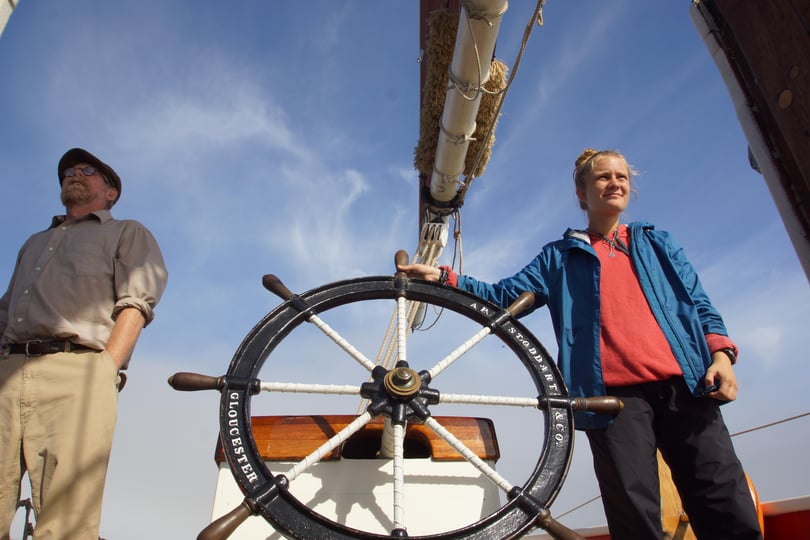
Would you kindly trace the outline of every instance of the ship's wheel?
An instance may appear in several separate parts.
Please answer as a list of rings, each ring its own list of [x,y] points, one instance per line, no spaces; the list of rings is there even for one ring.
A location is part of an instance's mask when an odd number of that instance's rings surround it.
[[[225,376],[216,377],[178,372],[168,382],[177,390],[215,389],[221,392],[220,437],[226,460],[245,498],[242,504],[204,529],[197,538],[205,540],[225,539],[249,516],[259,514],[286,537],[300,539],[374,539],[407,537],[404,462],[405,431],[408,423],[422,423],[443,439],[505,494],[505,503],[490,515],[460,528],[412,538],[443,540],[516,538],[539,526],[556,538],[580,538],[551,517],[549,508],[564,480],[573,450],[573,413],[579,409],[616,414],[622,404],[613,398],[568,398],[563,379],[541,343],[515,317],[534,302],[533,296],[527,293],[505,311],[463,291],[431,282],[410,279],[400,272],[394,276],[368,277],[331,283],[299,295],[293,294],[273,275],[264,276],[264,285],[285,300],[250,331],[236,352]],[[377,417],[384,417],[391,436],[393,506],[390,510],[392,527],[387,535],[361,530],[326,518],[297,499],[290,488],[298,476],[343,445],[352,436]],[[270,470],[258,451],[251,426],[251,403],[262,391],[353,395],[369,405],[356,418],[283,475]],[[540,440],[528,442],[528,451],[539,445],[538,461],[523,484],[511,484],[435,419],[431,409],[446,403],[533,408]],[[292,333],[312,324],[333,341],[335,346],[367,370],[355,386],[343,385],[269,382],[257,378],[267,360]],[[457,361],[463,366],[462,356],[488,336],[496,336],[520,362],[534,387],[530,397],[445,393],[440,390],[442,372]],[[360,350],[324,321],[331,310],[372,301],[390,302],[395,311],[396,362],[389,370],[368,360]],[[425,369],[409,359],[407,336],[410,324],[405,310],[412,301],[447,310],[473,322],[477,329],[471,337],[465,337],[457,348]],[[407,261],[407,255],[400,251],[398,260]],[[408,515],[408,519],[426,519],[430,517]],[[517,369],[513,364],[499,369]]]

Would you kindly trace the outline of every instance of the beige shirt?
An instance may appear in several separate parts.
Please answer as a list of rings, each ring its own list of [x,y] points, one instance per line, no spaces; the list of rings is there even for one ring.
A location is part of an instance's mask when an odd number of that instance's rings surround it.
[[[114,220],[108,210],[100,210],[74,220],[66,220],[64,215],[55,217],[49,229],[32,235],[20,250],[8,290],[0,301],[0,332],[3,344],[23,342],[34,339],[65,339],[99,350],[104,350],[118,313],[125,308],[134,307],[142,312],[147,325],[154,318],[153,310],[166,287],[167,273],[161,252],[152,234],[136,220]]]

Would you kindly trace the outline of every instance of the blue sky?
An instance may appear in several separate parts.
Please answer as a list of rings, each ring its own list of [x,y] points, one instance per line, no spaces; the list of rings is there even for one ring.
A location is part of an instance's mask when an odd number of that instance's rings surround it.
[[[178,370],[221,375],[246,332],[279,301],[261,288],[261,275],[275,272],[296,292],[344,278],[392,273],[393,252],[415,249],[417,238],[417,178],[411,162],[419,131],[418,5],[417,1],[246,1],[235,3],[175,0],[160,3],[22,0],[0,39],[0,162],[5,210],[0,215],[0,283],[9,280],[19,245],[61,211],[55,163],[73,145],[86,148],[114,166],[123,179],[123,195],[113,215],[143,221],[160,241],[171,278],[153,325],[145,329],[131,364],[129,384],[120,399],[119,422],[107,487],[101,534],[116,539],[193,537],[208,522],[214,493],[218,395],[177,393],[165,381]],[[741,389],[738,400],[723,409],[732,433],[807,412],[806,320],[810,320],[810,290],[763,179],[747,165],[745,141],[726,89],[689,16],[689,1],[665,2],[568,0],[547,2],[544,27],[535,27],[498,125],[494,150],[484,175],[474,182],[462,211],[464,272],[494,280],[522,268],[544,243],[585,222],[575,200],[571,178],[574,159],[585,146],[620,149],[641,173],[626,220],[646,220],[673,232],[687,252],[741,350],[737,373]],[[807,418],[734,438],[738,453],[764,500],[802,495],[810,483]],[[578,438],[568,479],[552,509],[556,516],[598,494],[584,438]],[[511,68],[533,3],[512,1],[502,23],[496,55]],[[562,518],[571,527],[602,524],[601,508],[595,503]],[[552,352],[556,350],[547,315],[540,311],[524,321]]]

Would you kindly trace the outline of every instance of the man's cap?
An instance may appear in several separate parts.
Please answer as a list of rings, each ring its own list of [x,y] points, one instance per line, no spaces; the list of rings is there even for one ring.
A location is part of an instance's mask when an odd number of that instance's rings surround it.
[[[115,202],[120,198],[122,189],[121,179],[114,169],[102,161],[86,150],[79,148],[74,148],[67,151],[60,159],[58,165],[58,176],[61,187],[64,179],[63,174],[65,169],[72,167],[79,163],[86,163],[95,167],[103,174],[118,192]]]

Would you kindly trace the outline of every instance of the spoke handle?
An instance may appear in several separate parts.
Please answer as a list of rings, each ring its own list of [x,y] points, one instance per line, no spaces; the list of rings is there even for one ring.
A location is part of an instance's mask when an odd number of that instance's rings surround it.
[[[263,286],[269,291],[279,296],[282,300],[286,301],[293,297],[294,295],[282,282],[276,275],[272,274],[263,275],[262,282]]]
[[[514,317],[526,310],[532,307],[535,301],[535,295],[530,292],[523,292],[506,310]]]
[[[394,260],[395,264],[395,268],[409,264],[409,258],[408,253],[404,250],[398,250],[395,254]]]
[[[576,532],[566,527],[552,517],[550,513],[547,509],[543,509],[537,517],[537,524],[548,533],[553,538],[557,540],[586,540]]]
[[[214,521],[199,533],[196,540],[225,540],[253,513],[250,508],[247,502],[243,501],[238,507]]]
[[[616,415],[621,411],[624,405],[619,398],[611,396],[593,396],[595,397],[575,398],[572,401],[572,410],[575,412],[591,412]]]
[[[217,390],[221,390],[224,383],[223,377],[218,377],[188,372],[178,372],[168,378],[168,384],[174,389],[180,391]]]

